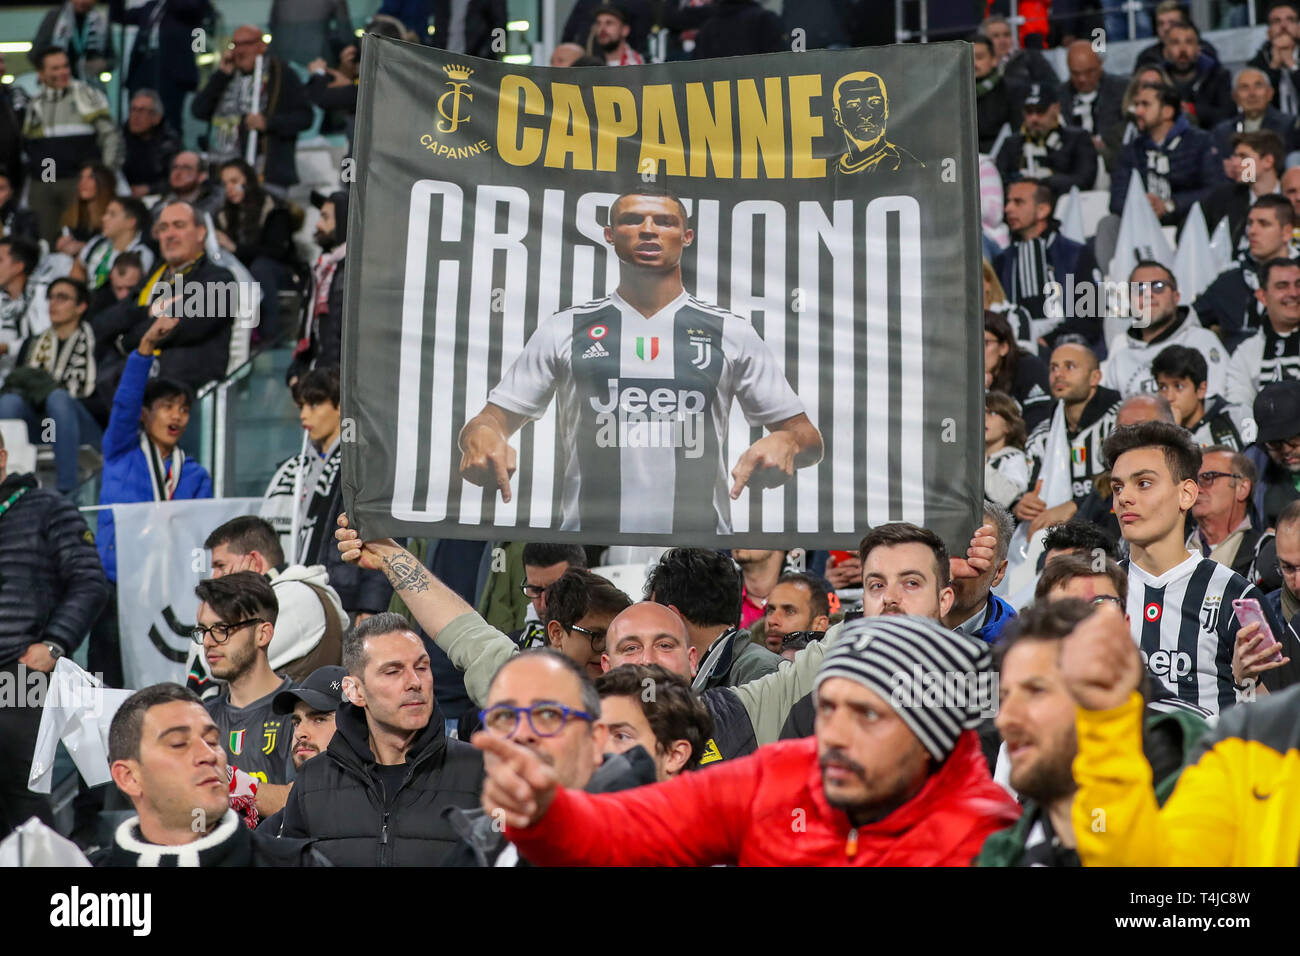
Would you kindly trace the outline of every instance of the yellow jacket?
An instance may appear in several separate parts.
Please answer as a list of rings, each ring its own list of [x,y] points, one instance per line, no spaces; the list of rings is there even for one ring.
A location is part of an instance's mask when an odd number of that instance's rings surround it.
[[[1159,809],[1152,788],[1151,768],[1143,756],[1141,736],[1143,701],[1136,691],[1123,706],[1107,711],[1077,710],[1078,751],[1072,768],[1077,788],[1072,810],[1078,853],[1085,866],[1296,866],[1300,858],[1300,686],[1253,703],[1239,704],[1223,713],[1217,726],[1202,739],[1167,803]]]

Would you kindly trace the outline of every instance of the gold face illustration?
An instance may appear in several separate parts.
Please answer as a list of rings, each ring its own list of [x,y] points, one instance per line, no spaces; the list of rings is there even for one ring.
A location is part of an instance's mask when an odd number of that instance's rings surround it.
[[[888,97],[885,82],[876,74],[864,71],[846,75],[839,80],[833,90],[835,123],[845,132],[851,148],[861,152],[872,149],[882,140],[885,134],[888,117]]]

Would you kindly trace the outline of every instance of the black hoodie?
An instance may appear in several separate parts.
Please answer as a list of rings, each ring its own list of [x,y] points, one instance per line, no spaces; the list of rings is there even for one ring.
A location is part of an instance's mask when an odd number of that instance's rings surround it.
[[[775,13],[764,8],[755,0],[715,0],[713,6],[717,11],[698,31],[694,53],[694,59],[702,59],[788,51],[780,19]]]
[[[285,809],[283,837],[314,839],[313,846],[335,866],[438,866],[460,839],[444,815],[450,807],[471,809],[479,805],[483,773],[481,753],[467,743],[447,738],[438,711],[408,749],[405,774],[379,767],[369,746],[369,733],[364,709],[345,702],[336,710],[336,731],[327,751],[302,765]],[[386,783],[385,776],[401,779]]]

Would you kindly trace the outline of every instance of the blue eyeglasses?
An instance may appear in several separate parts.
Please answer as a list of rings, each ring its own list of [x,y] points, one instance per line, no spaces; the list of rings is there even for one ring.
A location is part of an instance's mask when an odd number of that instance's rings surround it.
[[[485,729],[501,737],[510,737],[516,732],[522,715],[527,714],[529,724],[536,735],[543,737],[551,737],[560,733],[569,720],[575,718],[591,722],[596,719],[592,714],[554,702],[541,702],[528,707],[514,707],[502,704],[482,710],[478,714]]]

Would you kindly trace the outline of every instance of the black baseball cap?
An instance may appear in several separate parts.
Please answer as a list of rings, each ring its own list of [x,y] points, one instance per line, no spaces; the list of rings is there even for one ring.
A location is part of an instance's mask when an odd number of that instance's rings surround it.
[[[1261,443],[1290,439],[1300,434],[1300,381],[1291,380],[1268,385],[1259,392],[1253,404],[1253,413],[1258,429],[1257,440]]]
[[[1052,99],[1047,90],[1040,84],[1035,83],[1031,85],[1027,94],[1023,102],[1024,106],[1028,107],[1049,106]]]
[[[280,716],[292,713],[297,701],[301,700],[309,705],[315,711],[334,712],[343,700],[342,681],[347,672],[346,668],[336,665],[322,666],[310,674],[300,685],[281,692],[274,697],[272,704],[272,711]]]
[[[628,12],[620,6],[613,4],[606,3],[599,6],[593,11],[592,16],[593,21],[597,17],[603,14],[611,15],[618,18],[626,25],[630,25]]]

